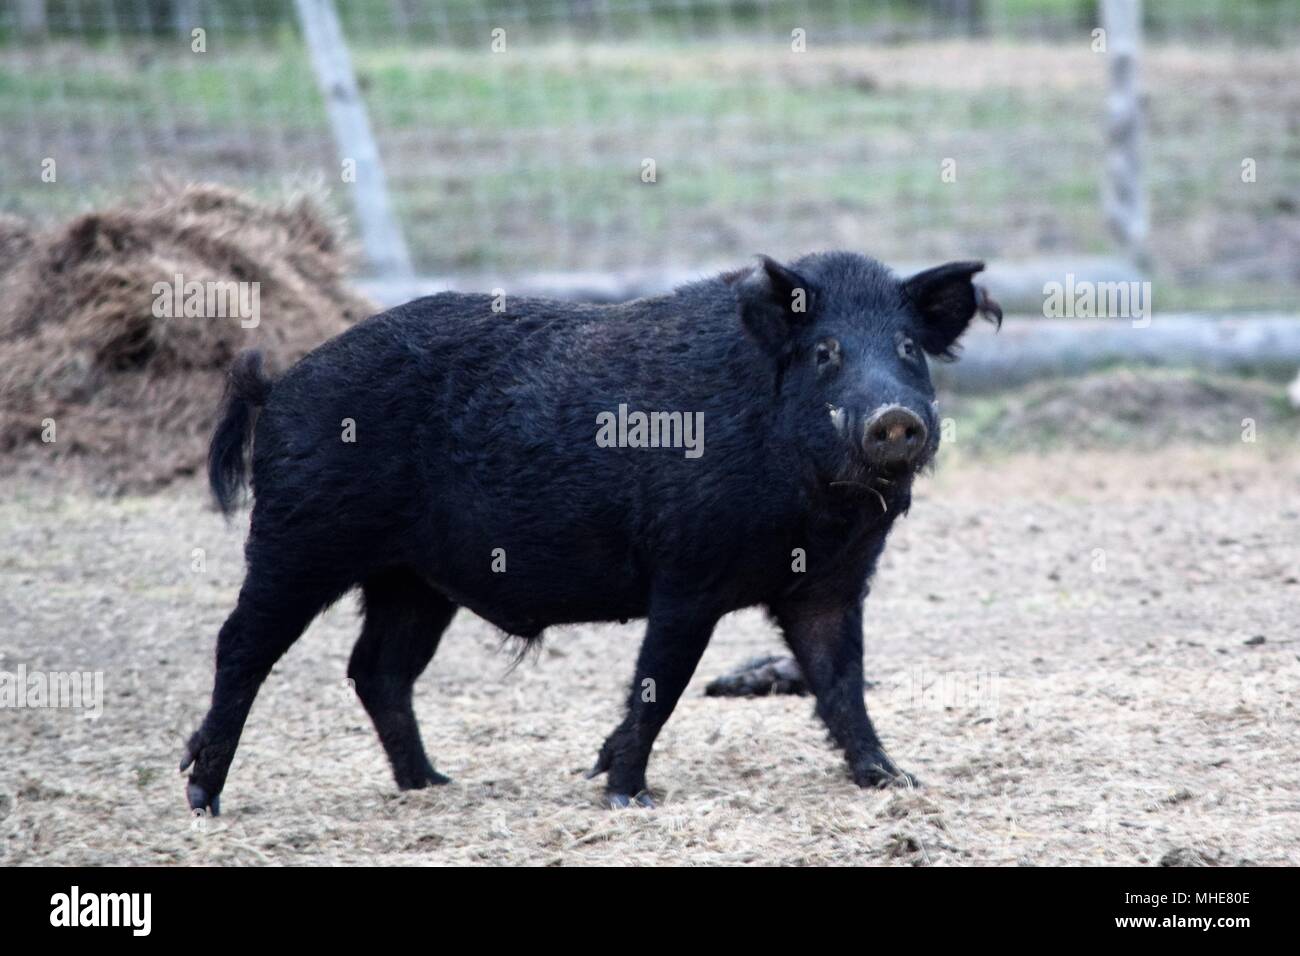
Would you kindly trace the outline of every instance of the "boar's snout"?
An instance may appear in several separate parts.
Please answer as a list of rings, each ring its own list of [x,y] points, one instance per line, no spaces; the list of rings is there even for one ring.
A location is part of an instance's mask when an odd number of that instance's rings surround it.
[[[866,422],[864,436],[864,447],[867,458],[874,464],[890,467],[908,466],[915,462],[925,448],[928,435],[926,425],[918,415],[900,405],[890,405],[878,409]]]

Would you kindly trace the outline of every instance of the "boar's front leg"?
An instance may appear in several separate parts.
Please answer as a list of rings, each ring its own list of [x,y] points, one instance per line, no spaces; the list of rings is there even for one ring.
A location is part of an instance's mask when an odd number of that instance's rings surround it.
[[[668,719],[691,677],[710,638],[719,614],[695,600],[671,600],[660,598],[653,602],[646,633],[639,655],[623,721],[607,738],[588,777],[609,773],[605,799],[613,809],[635,804],[653,808],[654,803],[646,787],[645,772],[651,750],[659,732]]]
[[[844,751],[853,780],[861,787],[881,787],[898,780],[915,786],[916,779],[899,769],[886,754],[867,713],[864,698],[862,608],[860,603],[852,602],[840,605],[818,602],[814,604],[793,604],[772,609],[816,699],[816,713],[826,725],[834,741]]]

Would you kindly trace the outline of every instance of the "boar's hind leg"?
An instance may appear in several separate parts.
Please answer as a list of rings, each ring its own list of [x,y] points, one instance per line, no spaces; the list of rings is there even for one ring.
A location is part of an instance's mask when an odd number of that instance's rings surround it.
[[[915,785],[915,778],[898,769],[886,754],[867,713],[864,700],[862,614],[861,605],[853,604],[845,607],[811,607],[793,606],[772,609],[816,699],[816,713],[826,725],[833,739],[844,752],[854,781],[861,787],[880,787],[897,780]]]
[[[347,588],[302,584],[310,575],[296,578],[270,571],[267,563],[256,563],[250,566],[235,609],[220,629],[217,643],[215,677],[211,706],[200,728],[191,736],[179,769],[183,771],[192,766],[187,785],[187,799],[192,810],[208,810],[215,816],[219,811],[219,799],[249,711],[262,683],[274,665],[316,615]]]
[[[658,610],[652,609],[629,694],[625,719],[606,740],[588,778],[609,771],[605,798],[612,808],[625,807],[634,802],[650,808],[655,804],[646,789],[645,772],[651,750],[658,733],[673,711],[677,702],[689,681],[710,639],[718,614],[687,606],[668,606]]]
[[[398,570],[368,578],[363,584],[365,622],[348,666],[348,674],[376,729],[391,764],[398,787],[405,790],[450,782],[435,770],[426,755],[412,705],[413,684],[434,655],[443,632],[458,608],[411,572]]]

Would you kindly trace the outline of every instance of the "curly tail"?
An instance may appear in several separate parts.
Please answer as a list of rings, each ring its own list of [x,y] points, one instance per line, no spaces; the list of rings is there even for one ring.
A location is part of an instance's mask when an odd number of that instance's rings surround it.
[[[247,481],[247,456],[252,443],[252,428],[257,412],[268,401],[273,381],[262,372],[262,357],[259,351],[247,351],[236,357],[229,372],[220,419],[212,438],[208,456],[208,473],[211,490],[222,513],[229,517],[235,509],[237,496]]]

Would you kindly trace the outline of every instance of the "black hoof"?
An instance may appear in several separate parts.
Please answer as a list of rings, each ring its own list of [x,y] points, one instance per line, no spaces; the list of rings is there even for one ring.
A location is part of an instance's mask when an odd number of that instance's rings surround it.
[[[422,789],[432,786],[439,786],[451,783],[451,779],[435,770],[431,764],[426,763],[424,767],[418,772],[398,777],[397,782],[399,789],[404,791]]]
[[[207,812],[213,817],[219,816],[220,806],[219,794],[210,796],[204,788],[198,784],[192,782],[187,785],[186,791],[187,801],[192,812]]]
[[[881,789],[891,787],[895,787],[905,789],[914,789],[922,786],[921,781],[914,775],[908,772],[899,770],[895,775],[888,779],[882,781],[875,786]]]
[[[181,772],[194,768],[190,774],[186,789],[187,804],[194,813],[206,812],[214,817],[219,815],[220,809],[219,793],[222,781],[213,782],[209,776],[206,784],[198,781],[205,778],[203,772],[203,761],[199,758],[204,748],[200,734],[196,732],[187,743],[179,768]]]
[[[649,792],[643,790],[633,796],[624,793],[612,792],[606,794],[606,803],[610,809],[624,809],[634,805],[648,809],[654,809],[656,805]]]
[[[858,786],[864,788],[881,789],[892,786],[911,788],[920,786],[919,780],[913,775],[901,770],[883,753],[877,752],[872,757],[853,768],[853,779]]]

